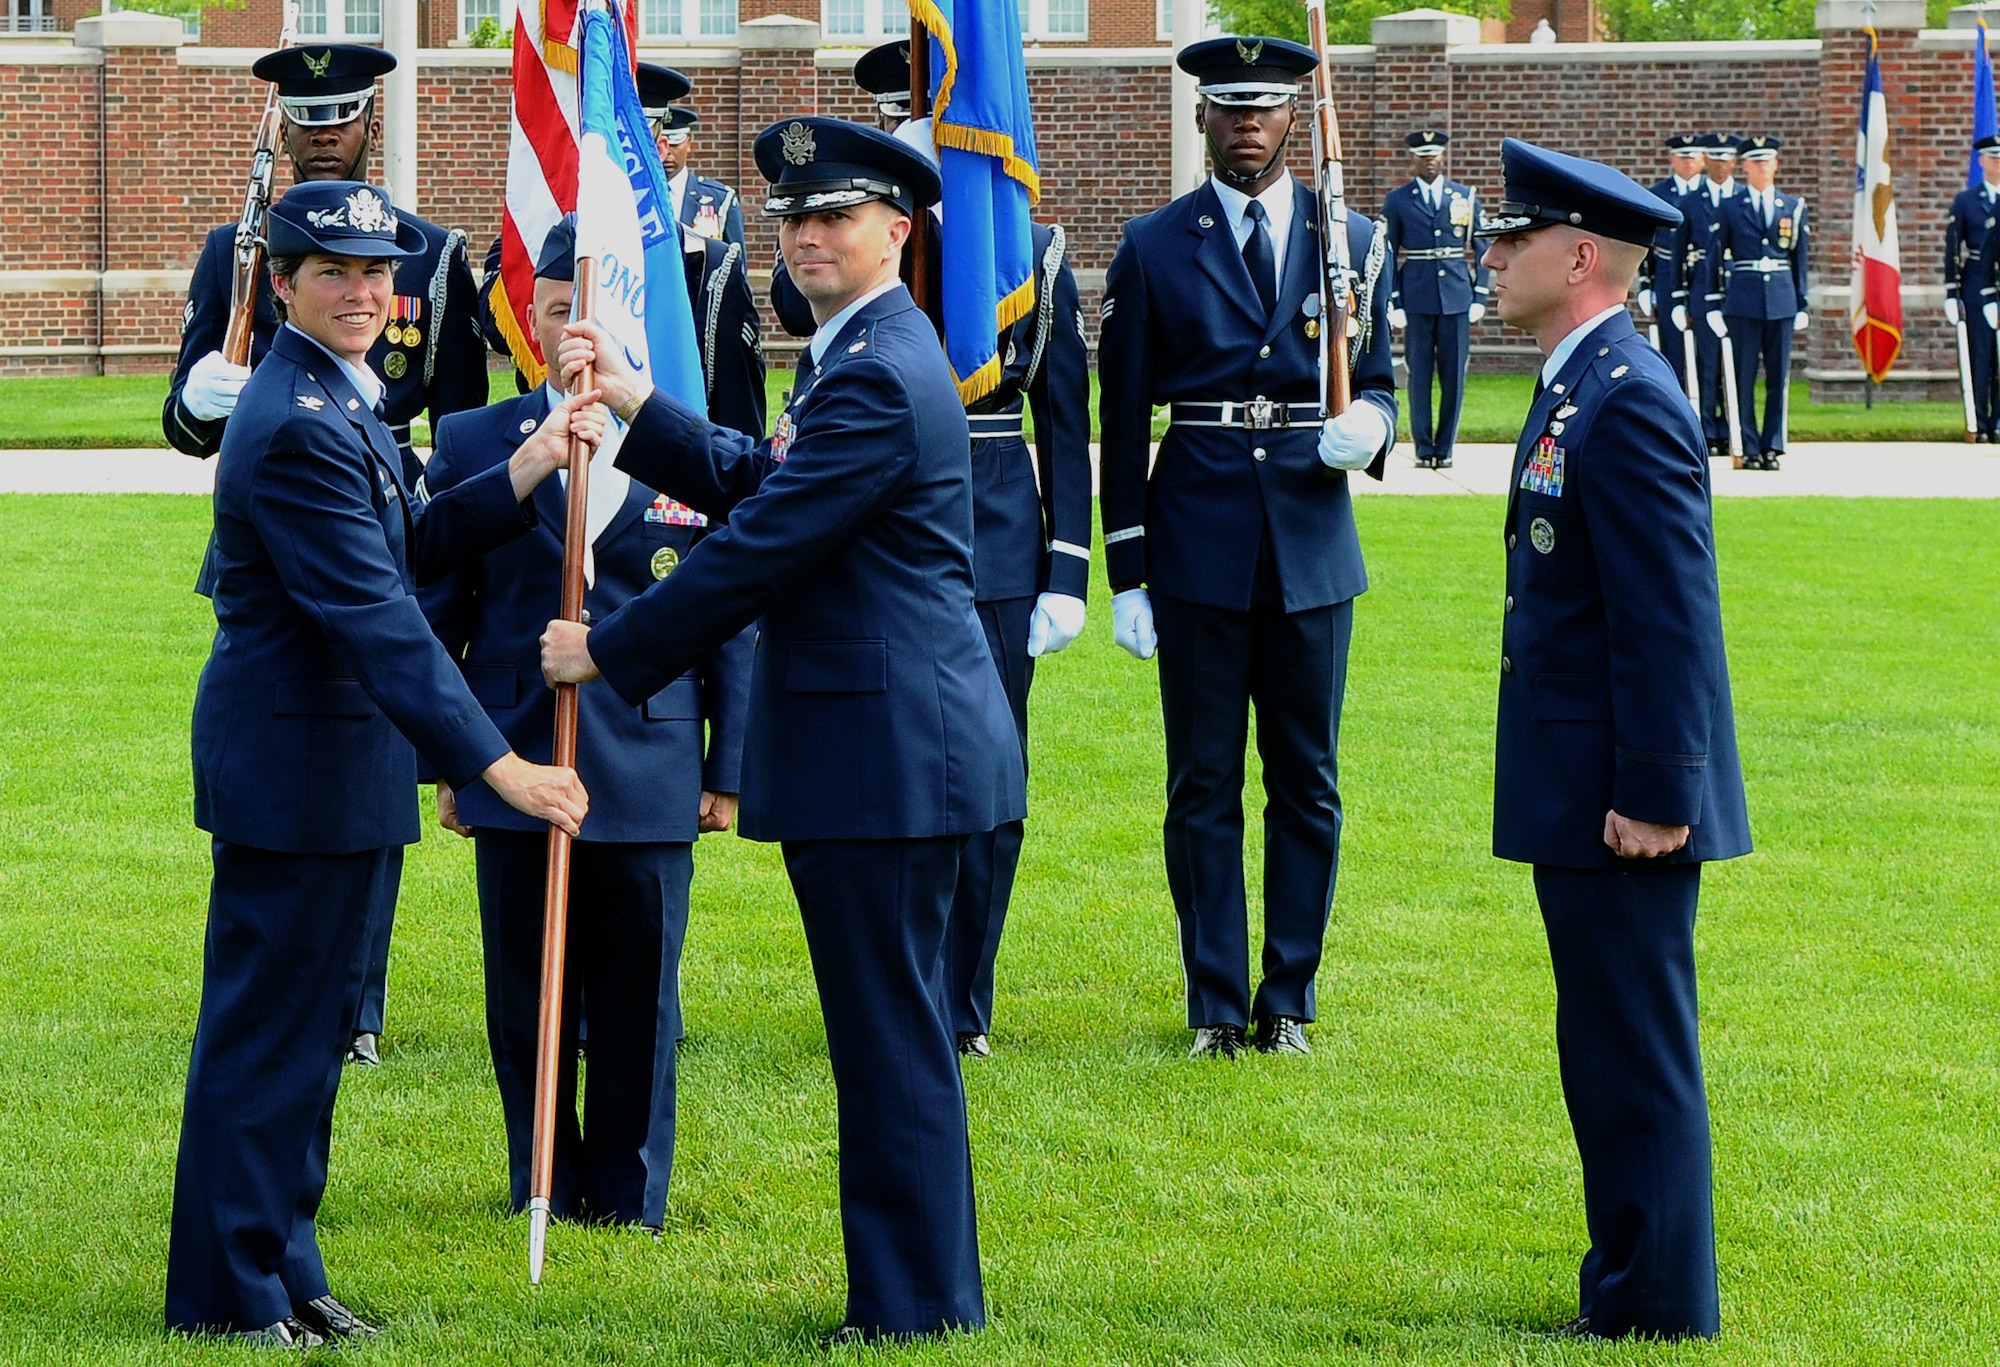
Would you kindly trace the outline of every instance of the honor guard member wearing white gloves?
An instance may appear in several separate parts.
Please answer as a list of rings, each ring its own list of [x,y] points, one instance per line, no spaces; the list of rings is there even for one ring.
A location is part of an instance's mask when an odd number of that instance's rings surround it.
[[[593,801],[572,852],[569,936],[552,1199],[556,1218],[662,1225],[674,1154],[679,972],[697,832],[728,829],[735,808],[748,692],[749,635],[745,632],[637,706],[627,704],[600,680],[581,687],[576,768]],[[548,833],[477,782],[460,791],[439,785],[440,823],[475,840],[488,1034],[505,1122],[513,1210],[527,1208],[532,1145]],[[529,500],[535,528],[419,593],[427,616],[491,719],[522,755],[546,761],[553,747],[555,696],[540,677],[539,636],[559,604],[567,517],[565,489],[552,480]],[[600,619],[672,573],[706,534],[706,520],[622,474],[600,455],[590,475],[591,571],[584,608]],[[563,395],[549,386],[442,423],[424,481],[434,496],[484,472],[563,403]],[[547,234],[536,276],[533,321],[543,353],[554,355],[570,316],[576,217],[569,215]],[[589,1061],[579,1126],[575,1037],[584,999],[590,1014]]]
[[[1706,185],[1679,205],[1686,219],[1680,233],[1686,242],[1688,281],[1686,310],[1669,309],[1668,320],[1675,328],[1692,331],[1696,341],[1697,385],[1705,444],[1711,457],[1729,453],[1728,424],[1736,421],[1736,415],[1728,412],[1721,357],[1728,328],[1721,312],[1724,279],[1721,271],[1723,206],[1741,190],[1734,177],[1738,141],[1732,133],[1711,133],[1703,140],[1703,169]]]
[[[384,386],[366,363],[395,309],[394,264],[426,252],[426,236],[370,185],[335,181],[296,185],[268,213],[269,268],[287,320],[239,397],[216,465],[212,651],[196,688],[192,726],[195,822],[213,836],[213,872],[196,1024],[175,1177],[164,1304],[168,1327],[290,1347],[377,1332],[331,1294],[313,1226],[323,1193],[342,1053],[363,986],[368,895],[404,844],[418,840],[417,753],[457,787],[479,778],[530,819],[577,831],[588,802],[574,771],[531,764],[511,751],[427,626],[413,587],[529,530],[523,502],[566,457],[571,425],[593,445],[603,434],[603,410],[565,402],[505,460],[426,504],[417,503],[379,409]]]
[[[1774,187],[1782,139],[1767,134],[1744,139],[1738,149],[1746,185],[1720,209],[1718,237],[1723,250],[1724,289],[1722,307],[1735,364],[1740,427],[1746,468],[1776,470],[1786,445],[1788,389],[1794,332],[1809,326],[1807,205],[1803,197],[1786,194]],[[1756,414],[1755,380],[1761,362],[1766,384],[1765,407],[1761,425]]]
[[[1115,640],[1138,659],[1157,657],[1167,756],[1166,873],[1177,913],[1195,1055],[1236,1056],[1254,1017],[1259,1048],[1303,1054],[1316,1009],[1314,980],[1334,891],[1341,827],[1336,754],[1354,599],[1367,585],[1347,487],[1349,470],[1379,475],[1394,437],[1396,410],[1382,238],[1360,212],[1348,215],[1349,249],[1359,276],[1351,357],[1353,404],[1322,425],[1318,343],[1323,315],[1317,197],[1284,170],[1284,152],[1298,123],[1297,80],[1315,64],[1311,49],[1278,38],[1226,38],[1190,44],[1177,59],[1200,83],[1197,109],[1214,172],[1209,182],[1159,210],[1128,222],[1107,277],[1099,351],[1102,437],[1100,487]],[[1263,982],[1252,999],[1244,880],[1242,791],[1249,710],[1254,707],[1266,790]],[[1148,477],[1152,411],[1167,405],[1171,422]]]
[[[1531,334],[1547,359],[1514,459],[1506,524],[1506,592],[1501,640],[1493,849],[1497,857],[1531,864],[1554,970],[1560,1077],[1581,1161],[1589,1250],[1580,1267],[1580,1316],[1556,1333],[1577,1338],[1714,1336],[1719,1326],[1708,1111],[1699,1052],[1693,931],[1702,864],[1750,851],[1722,635],[1707,462],[1697,423],[1663,359],[1637,332],[1624,306],[1637,266],[1678,212],[1611,167],[1507,139],[1502,148],[1505,200],[1482,226],[1500,319]]]
[[[936,165],[884,133],[844,121],[803,116],[766,128],[754,145],[789,267],[821,320],[792,399],[768,442],[709,424],[662,394],[642,390],[599,330],[574,322],[561,354],[566,367],[593,358],[607,403],[632,421],[617,467],[727,524],[714,531],[671,576],[592,627],[552,622],[544,638],[543,667],[552,681],[604,677],[627,702],[640,704],[750,623],[759,621],[742,783],[741,831],[748,838],[782,843],[819,989],[839,1107],[841,1215],[849,1283],[846,1319],[832,1340],[900,1338],[985,1323],[963,1085],[945,1001],[943,941],[965,839],[1025,816],[1024,772],[1017,733],[975,609],[968,426],[935,332],[896,277],[909,222],[939,195]]]
[[[1656,238],[1652,252],[1641,266],[1637,278],[1639,311],[1654,321],[1660,351],[1686,392],[1685,328],[1675,319],[1686,319],[1689,240],[1686,230],[1691,210],[1688,197],[1705,189],[1703,138],[1695,133],[1671,135],[1665,141],[1672,174],[1650,186],[1652,193],[1682,213],[1682,224],[1672,229],[1662,229]]]
[[[2000,306],[1996,306],[1993,265],[2000,239],[1993,234],[2000,211],[2000,136],[1988,136],[1975,141],[1983,183],[1956,194],[1950,207],[1946,224],[1944,272],[1946,321],[1954,328],[1964,321],[1976,427],[1975,440],[1983,444],[2000,440],[2000,366],[1996,365],[1996,325],[2000,325]]]
[[[1414,179],[1385,196],[1382,223],[1394,270],[1388,317],[1393,327],[1404,331],[1411,427],[1416,463],[1421,468],[1451,468],[1469,354],[1470,327],[1484,316],[1488,291],[1487,274],[1470,253],[1477,205],[1471,188],[1443,177],[1450,134],[1444,130],[1424,129],[1406,135]],[[1435,424],[1432,415],[1434,380],[1438,389]]]
[[[399,211],[399,220],[422,237],[420,249],[396,265],[391,317],[366,362],[384,384],[385,419],[396,439],[405,482],[413,487],[423,472],[410,443],[410,421],[425,411],[434,425],[447,413],[480,407],[487,401],[487,365],[475,315],[477,288],[469,270],[464,235]],[[366,45],[300,45],[266,54],[253,63],[253,74],[276,85],[283,117],[283,141],[299,184],[362,176],[377,134],[374,81],[397,65],[394,55]],[[215,454],[251,368],[230,365],[220,351],[228,325],[237,225],[232,222],[210,230],[191,279],[178,360],[162,415],[165,435],[174,448],[196,457]],[[393,849],[380,887],[371,890],[370,968],[349,1048],[354,1060],[373,1065],[384,1026],[389,947],[401,870],[401,847]],[[251,367],[268,351],[278,326],[269,283],[260,282],[254,304]],[[212,557],[205,557],[196,590],[207,594],[212,586]]]
[[[694,234],[709,239],[723,239],[741,249],[744,243],[744,226],[740,202],[735,190],[722,182],[694,174],[690,164],[698,148],[693,132],[701,117],[695,109],[675,104],[690,95],[693,82],[679,71],[649,63],[638,64],[637,85],[644,114],[654,129],[657,149],[666,171],[675,217]]]

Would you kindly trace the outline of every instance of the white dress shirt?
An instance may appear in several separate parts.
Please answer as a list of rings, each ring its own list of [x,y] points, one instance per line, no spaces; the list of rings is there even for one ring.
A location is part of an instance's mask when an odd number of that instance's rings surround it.
[[[1265,207],[1272,244],[1276,279],[1282,289],[1286,253],[1294,207],[1293,180],[1288,170],[1255,198]],[[1250,237],[1253,221],[1247,216],[1250,197],[1212,176],[1210,181],[1229,223],[1239,252]]]

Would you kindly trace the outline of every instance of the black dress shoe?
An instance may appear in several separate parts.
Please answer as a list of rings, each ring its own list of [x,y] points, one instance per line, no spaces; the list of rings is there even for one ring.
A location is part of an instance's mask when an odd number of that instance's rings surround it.
[[[1762,468],[1767,471],[1778,471],[1780,467],[1779,458],[1779,453],[1772,452],[1764,454]]]
[[[1255,1046],[1262,1053],[1307,1055],[1311,1052],[1303,1027],[1304,1022],[1296,1018],[1273,1015],[1258,1019]]]
[[[353,1036],[346,1056],[347,1061],[364,1066],[378,1066],[380,1062],[378,1036],[371,1032],[358,1032]]]
[[[1243,1026],[1232,1024],[1223,1025],[1197,1028],[1193,1045],[1189,1053],[1190,1059],[1219,1058],[1230,1060],[1237,1058],[1247,1045]]]
[[[883,1331],[854,1325],[843,1325],[835,1329],[821,1334],[818,1341],[821,1350],[830,1351],[844,1347],[880,1344],[906,1344],[925,1339],[942,1339],[948,1331],[940,1330],[928,1333]]]
[[[289,1317],[258,1330],[234,1332],[221,1336],[232,1342],[259,1348],[275,1348],[303,1352],[321,1346],[326,1340],[296,1319]]]
[[[1452,468],[1453,464],[1453,458],[1449,455],[1434,457],[1432,461],[1432,468],[1441,470]]]
[[[986,1058],[991,1056],[991,1047],[987,1035],[982,1032],[959,1031],[956,1036],[957,1053],[963,1057]]]
[[[315,1335],[328,1339],[373,1339],[381,1333],[380,1328],[364,1321],[334,1296],[329,1294],[294,1307],[295,1319]]]
[[[1532,1332],[1529,1337],[1540,1340],[1553,1341],[1609,1341],[1607,1337],[1591,1330],[1589,1316],[1580,1316],[1552,1330]]]

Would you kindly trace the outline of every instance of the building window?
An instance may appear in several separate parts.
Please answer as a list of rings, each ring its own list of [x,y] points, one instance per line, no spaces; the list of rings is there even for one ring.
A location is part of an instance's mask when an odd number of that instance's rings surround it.
[[[737,0],[641,0],[641,37],[679,39],[694,35],[702,37],[729,37],[737,34],[738,12]]]
[[[1156,21],[1157,38],[1164,42],[1171,42],[1173,38],[1173,19],[1175,0],[1157,0]],[[1222,36],[1222,30],[1213,8],[1204,3],[1203,10],[1204,20],[1200,36],[1204,38]]]
[[[489,19],[504,32],[511,30],[503,15],[500,0],[459,0],[459,38],[469,38],[478,29],[482,22]]]
[[[735,36],[738,30],[738,9],[737,0],[699,0],[700,32],[702,36]]]
[[[909,13],[906,0],[823,0],[822,29],[826,37],[877,42],[907,35],[909,31]]]
[[[337,38],[380,38],[382,34],[381,0],[300,0],[299,30],[300,36]]]
[[[1051,39],[1056,40],[1081,39],[1088,37],[1088,0],[1016,0],[1023,38],[1027,40]],[[1165,4],[1171,4],[1171,0],[1160,0]]]

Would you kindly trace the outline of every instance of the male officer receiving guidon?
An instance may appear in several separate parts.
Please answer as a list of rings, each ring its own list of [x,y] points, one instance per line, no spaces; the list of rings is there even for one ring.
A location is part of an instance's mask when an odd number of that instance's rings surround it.
[[[765,129],[754,148],[791,275],[820,318],[792,399],[768,442],[713,425],[661,394],[643,389],[593,325],[573,323],[560,354],[565,371],[591,359],[606,402],[632,423],[616,466],[714,518],[727,517],[670,577],[593,626],[550,623],[542,664],[551,681],[603,678],[636,705],[760,616],[741,789],[740,829],[748,839],[781,841],[819,989],[839,1107],[841,1213],[850,1292],[838,1341],[912,1337],[985,1323],[963,1085],[943,988],[946,922],[966,838],[1026,815],[1022,750],[974,605],[968,425],[934,330],[897,279],[909,225],[939,194],[936,164],[883,132],[843,121],[801,116]]]
[[[1554,970],[1559,1071],[1582,1165],[1589,1250],[1580,1267],[1580,1315],[1557,1334],[1574,1338],[1714,1336],[1719,1327],[1708,1112],[1698,1044],[1693,933],[1702,862],[1745,855],[1750,846],[1723,645],[1705,449],[1698,423],[1664,359],[1636,331],[1623,305],[1640,261],[1679,211],[1611,167],[1508,139],[1503,145],[1505,200],[1481,228],[1501,319],[1532,334],[1546,359],[1513,465],[1509,504],[1496,763],[1494,854],[1531,865]]]
[[[1323,314],[1316,196],[1284,170],[1284,153],[1297,125],[1297,82],[1315,63],[1311,49],[1277,38],[1227,38],[1189,45],[1178,62],[1198,80],[1197,118],[1207,142],[1214,175],[1196,191],[1126,225],[1101,303],[1101,505],[1116,641],[1140,660],[1157,654],[1167,757],[1166,868],[1179,927],[1194,1055],[1235,1057],[1254,1017],[1260,1049],[1308,1053],[1304,1026],[1316,1015],[1314,982],[1334,891],[1341,826],[1336,750],[1354,598],[1367,587],[1345,473],[1365,469],[1378,477],[1394,435],[1396,410],[1381,239],[1363,215],[1350,212],[1346,228],[1358,281],[1357,332],[1347,347],[1355,399],[1345,414],[1322,423],[1318,349]],[[1253,1002],[1249,988],[1242,799],[1249,708],[1255,706],[1266,793],[1263,981]],[[1148,477],[1154,406],[1167,405],[1172,420]]]

